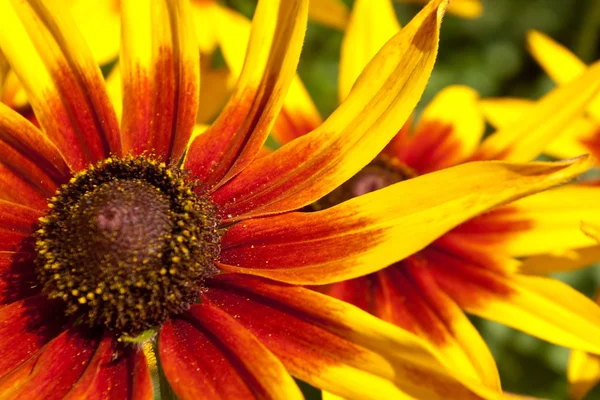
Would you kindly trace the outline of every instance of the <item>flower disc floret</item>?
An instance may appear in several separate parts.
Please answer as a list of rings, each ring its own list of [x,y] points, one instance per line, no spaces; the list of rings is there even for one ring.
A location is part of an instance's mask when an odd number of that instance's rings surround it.
[[[49,200],[47,214],[40,219],[40,227],[36,234],[37,272],[45,293],[52,299],[60,299],[66,303],[66,313],[77,317],[91,326],[103,325],[116,332],[133,336],[158,325],[170,316],[186,311],[198,299],[204,279],[216,273],[214,262],[220,251],[220,237],[215,207],[206,197],[196,194],[198,187],[181,169],[169,167],[151,157],[142,156],[121,158],[109,158],[77,174]]]

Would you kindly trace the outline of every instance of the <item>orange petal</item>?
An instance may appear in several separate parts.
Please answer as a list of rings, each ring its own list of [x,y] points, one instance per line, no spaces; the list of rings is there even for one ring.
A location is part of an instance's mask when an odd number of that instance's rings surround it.
[[[337,29],[342,30],[347,26],[349,13],[348,8],[342,0],[311,0],[309,3],[309,18],[317,23]]]
[[[520,118],[512,124],[501,129],[491,135],[483,142],[474,158],[479,159],[501,159],[515,161],[527,161],[535,158],[576,119],[582,116],[586,107],[600,88],[600,62],[597,62],[576,79],[555,89],[541,99]]]
[[[467,163],[404,181],[353,199],[323,211],[308,213],[299,212],[246,220],[231,226],[224,237],[220,268],[233,272],[241,272],[299,284],[324,284],[352,278],[379,270],[416,252],[459,224],[495,206],[560,183],[589,168],[591,159],[578,166],[573,166],[569,163],[541,163],[515,164],[496,162]]]
[[[17,113],[0,102],[0,172],[0,197],[39,209],[46,209],[46,198],[54,194],[59,185],[68,181],[70,172],[60,153],[45,135]]]
[[[67,320],[61,317],[62,313],[60,305],[55,302],[49,302],[45,296],[38,296],[25,299],[0,308],[0,388],[8,375],[33,356],[49,341],[61,331],[62,326]]]
[[[29,243],[27,247],[24,246],[19,252],[14,252],[0,251],[0,309],[7,305],[20,300],[39,294],[41,289],[37,277],[34,264],[36,254],[33,250],[33,244]]]
[[[119,400],[123,399],[138,400],[153,400],[153,391],[152,382],[147,363],[142,349],[137,346],[121,348],[111,334],[105,334],[85,371],[73,387],[63,399],[68,400],[84,399],[89,400]]]
[[[120,66],[123,79],[123,112],[122,125],[124,150],[139,154],[146,150],[154,153],[174,162],[179,161],[191,136],[197,113],[199,92],[199,63],[198,48],[195,41],[195,34],[189,2],[184,0],[156,1],[150,2],[141,0],[123,2],[122,21],[123,28]]]
[[[415,17],[403,30],[390,40],[366,68],[347,99],[319,128],[279,149],[271,155],[257,160],[238,176],[215,193],[215,200],[223,207],[225,214],[251,216],[263,215],[296,209],[317,200],[351,177],[374,158],[402,126],[418,101],[431,72],[437,52],[437,41],[441,21],[447,2],[443,0],[435,0]]]
[[[458,371],[452,376],[440,363],[425,343],[413,335],[343,302],[307,289],[237,274],[225,274],[211,280],[205,298],[236,318],[237,322],[249,330],[278,357],[293,375],[317,387],[343,397],[371,399],[392,398],[446,399],[451,398],[471,399],[490,396],[495,398],[499,393],[487,389],[471,380]]]
[[[72,169],[76,170],[85,169],[89,163],[107,157],[111,152],[121,154],[120,136],[116,117],[108,98],[101,73],[76,26],[65,7],[49,7],[43,2],[33,0],[25,2],[3,2],[0,6],[0,23],[4,28],[0,34],[0,46],[24,86],[38,121],[48,136],[56,145]]]
[[[216,185],[230,179],[247,166],[254,158],[266,139],[282,106],[285,95],[293,77],[299,58],[306,27],[308,0],[291,0],[283,2],[272,0],[261,0],[258,5],[255,13],[246,60],[235,90],[230,100],[217,120],[204,134],[195,138],[190,147],[185,160],[185,168],[189,169],[203,182],[209,185]]]
[[[98,345],[99,340],[96,336],[77,328],[70,328],[51,341],[37,354],[11,373],[0,380],[0,391],[5,399],[18,399],[30,397],[33,392],[39,399],[54,398],[63,398],[82,374],[91,360]]]
[[[196,305],[180,319],[175,319],[166,323],[160,331],[159,342],[159,351],[160,361],[166,377],[179,399],[303,399],[302,394],[291,377],[278,359],[271,354],[256,337],[239,324],[236,319],[208,302],[204,301],[201,305]]]

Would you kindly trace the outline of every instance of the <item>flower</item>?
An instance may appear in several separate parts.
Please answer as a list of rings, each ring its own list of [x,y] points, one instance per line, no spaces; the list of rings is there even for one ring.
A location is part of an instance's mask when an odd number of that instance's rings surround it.
[[[584,114],[572,119],[561,129],[554,130],[541,144],[540,149],[550,156],[561,158],[570,158],[582,153],[590,153],[596,156],[600,155],[600,94],[587,104]],[[570,82],[586,71],[597,66],[598,62],[588,67],[567,48],[559,44],[541,32],[530,31],[527,38],[530,52],[543,68],[555,82],[562,85]],[[570,249],[566,251],[556,251],[551,254],[533,256],[526,259],[522,265],[522,270],[529,273],[542,274],[580,269],[600,260],[600,246],[592,243],[586,246]],[[489,122],[497,128],[505,128],[530,111],[533,103],[529,100],[514,98],[499,98],[481,100],[482,110]],[[580,184],[581,191],[598,184],[593,179]],[[597,199],[589,194],[588,190],[587,201],[590,205],[597,203]]]
[[[564,182],[589,168],[589,157],[558,163],[472,163],[407,181],[316,213],[291,212],[323,197],[366,165],[401,127],[420,97],[435,61],[440,23],[447,1],[434,0],[385,46],[372,64],[342,106],[315,131],[264,157],[256,157],[273,125],[298,62],[308,11],[308,1],[261,0],[257,6],[246,60],[232,98],[212,127],[190,141],[198,105],[198,55],[187,1],[129,1],[122,3],[122,42],[123,111],[120,126],[93,58],[66,11],[35,1],[0,2],[0,46],[24,86],[42,131],[5,105],[0,104],[0,300],[0,392],[12,399],[35,392],[37,397],[153,397],[148,365],[139,342],[155,346],[159,371],[179,398],[301,398],[291,374],[320,388],[348,398],[497,398],[501,396],[458,371],[448,371],[446,362],[425,342],[350,305],[297,285],[329,283],[370,272],[418,250],[461,222],[494,206]],[[405,202],[389,202],[404,191],[413,195]],[[403,239],[400,252],[389,252],[399,239]],[[454,179],[473,172],[476,179]]]
[[[571,185],[520,200],[468,221],[447,233],[415,254],[404,253],[403,248],[408,238],[391,238],[385,256],[389,267],[377,272],[379,268],[372,265],[373,274],[329,285],[325,292],[355,305],[420,336],[436,347],[457,370],[466,371],[492,387],[499,387],[499,378],[493,358],[484,342],[465,315],[465,311],[514,327],[557,344],[600,352],[599,332],[600,309],[582,295],[558,281],[521,274],[518,257],[589,246],[592,241],[579,231],[579,215],[597,220],[598,188]],[[446,173],[451,181],[464,183],[468,180],[492,183],[497,177],[480,175],[479,167],[454,175],[454,171],[472,159],[526,161],[535,158],[554,134],[579,115],[600,87],[596,66],[571,84],[554,91],[532,106],[527,115],[482,141],[485,124],[479,108],[478,96],[472,89],[462,86],[453,86],[444,90],[427,106],[414,130],[408,122],[376,159],[339,187],[312,205],[316,209],[327,209],[350,199],[367,202],[373,190],[392,187],[405,188],[389,200],[393,204],[417,204],[425,200],[409,186],[415,180]],[[349,93],[369,85],[369,71],[380,66],[374,62],[364,67],[386,41],[400,29],[390,2],[359,1],[355,2],[342,48],[339,89],[342,108],[348,101]],[[281,116],[275,124],[274,135],[281,143],[302,141],[303,135],[321,127],[320,117],[300,84],[293,83]],[[398,221],[396,229],[416,235],[430,226]],[[443,197],[443,190],[430,187],[430,197]],[[349,252],[355,244],[353,240],[343,248]],[[288,257],[288,266],[294,266],[299,262]],[[272,246],[270,252],[283,248]]]

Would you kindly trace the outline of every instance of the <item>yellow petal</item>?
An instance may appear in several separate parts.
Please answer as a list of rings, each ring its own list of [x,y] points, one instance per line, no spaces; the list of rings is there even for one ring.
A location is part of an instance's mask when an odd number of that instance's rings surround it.
[[[138,154],[144,151],[150,151],[177,162],[183,154],[192,132],[197,113],[199,90],[199,59],[189,2],[184,0],[166,0],[154,1],[132,0],[124,2],[122,6],[123,32],[120,64],[123,81],[123,108],[122,131],[125,150]]]
[[[185,164],[197,177],[211,187],[230,179],[242,170],[254,159],[267,137],[283,104],[285,94],[293,78],[299,58],[306,27],[308,0],[293,0],[282,2],[275,0],[261,0],[258,4],[253,21],[251,34],[246,58],[235,90],[220,116],[206,132],[194,140],[186,156]]]
[[[120,67],[117,63],[110,72],[106,78],[106,86],[108,95],[113,106],[115,110],[116,115],[119,122],[121,122],[122,116],[122,104],[123,100],[122,89],[122,81]]]
[[[0,46],[27,93],[37,119],[45,132],[56,145],[74,171],[85,168],[88,164],[108,156],[111,152],[121,154],[121,145],[117,120],[107,95],[101,73],[74,22],[64,7],[49,7],[43,2],[32,0],[30,1],[0,2]]]
[[[543,150],[544,153],[558,158],[569,158],[587,153],[591,150],[585,145],[585,141],[593,137],[598,128],[598,123],[589,119],[590,118],[581,117],[572,120]],[[509,127],[524,116],[529,115],[535,105],[535,101],[513,98],[498,98],[496,99],[486,99],[480,101],[481,109],[487,120],[494,128],[499,129]]]
[[[473,154],[480,144],[481,139],[485,130],[485,122],[478,104],[479,97],[476,91],[466,86],[453,85],[444,89],[425,107],[415,131],[418,132],[420,128],[432,123],[440,123],[451,127],[451,135],[457,139],[458,147],[453,153],[452,159],[448,158],[446,167],[464,160]]]
[[[535,59],[546,72],[556,83],[563,84],[572,81],[585,71],[586,65],[573,54],[570,50],[556,42],[546,35],[536,30],[530,30],[527,35],[527,40],[530,52]]]
[[[517,164],[497,162],[482,162],[468,163],[417,177],[353,199],[323,211],[308,213],[291,213],[248,220],[233,226],[228,230],[221,255],[222,269],[232,272],[241,272],[296,284],[326,284],[354,278],[382,269],[420,250],[454,227],[493,207],[565,182],[589,168],[594,163],[589,157],[565,162]]]
[[[309,18],[317,23],[337,29],[342,30],[345,28],[348,22],[348,9],[343,0],[311,0],[309,4]]]
[[[529,257],[524,260],[520,266],[519,270],[524,273],[531,274],[538,274],[543,275],[558,272],[572,271],[589,266],[600,260],[600,246],[592,246],[559,253],[554,253],[543,255]]]
[[[591,354],[580,350],[571,350],[567,372],[567,376],[569,384],[569,400],[582,400],[600,381],[600,356],[595,354]]]
[[[313,130],[321,124],[322,120],[313,102],[298,75],[296,74],[291,83],[283,104],[281,111],[275,122],[272,134],[280,144],[284,144]],[[240,76],[250,34],[250,23],[244,16],[230,9],[221,7],[216,14],[219,19],[217,30],[218,40],[226,62],[236,80]],[[315,4],[310,1],[310,5]]]
[[[214,120],[214,119],[223,108],[235,84],[234,80],[231,73],[227,67],[219,67],[215,68],[211,65],[212,61],[210,56],[205,56],[201,55],[200,60],[201,77],[200,96],[200,103],[197,117],[196,119],[198,123],[208,123]]]
[[[576,78],[585,71],[586,65],[574,54],[570,50],[556,42],[546,35],[537,31],[533,30],[529,32],[527,37],[529,49],[531,54],[546,72],[556,83],[561,84],[568,83]],[[600,123],[600,94],[588,105],[588,111],[593,118]]]
[[[293,375],[314,385],[342,397],[368,399],[455,399],[502,398],[501,394],[488,388],[472,379],[459,370],[451,369],[431,346],[414,335],[394,325],[385,322],[349,304],[306,288],[290,286],[262,279],[235,274],[223,274],[210,281],[205,298],[228,312],[237,314],[237,320],[256,335],[279,358]]]
[[[477,18],[482,14],[483,10],[483,6],[480,0],[453,0],[449,5],[448,12],[464,18]],[[428,0],[396,0],[400,2],[411,3],[424,3]]]
[[[358,0],[354,3],[348,27],[345,33],[342,43],[338,85],[339,91],[339,100],[343,101],[348,95],[358,77],[366,66],[388,40],[392,38],[400,29],[391,0]]]
[[[549,278],[529,275],[511,274],[505,276],[489,271],[480,270],[480,274],[508,289],[508,294],[497,295],[489,290],[480,294],[477,301],[466,301],[457,294],[459,304],[467,311],[482,317],[507,325],[561,346],[600,353],[600,307],[591,300],[562,282]],[[478,292],[477,283],[472,282],[463,287],[468,287],[472,295]]]
[[[573,249],[593,246],[596,242],[581,231],[581,222],[585,221],[592,224],[600,224],[600,186],[570,184],[564,187],[536,194],[512,203],[508,206],[513,210],[512,217],[520,224],[524,225],[522,229],[507,234],[503,241],[506,251],[513,256],[520,257],[553,253],[565,253]]]
[[[218,18],[217,13],[221,7],[216,1],[210,0],[208,1],[191,1],[191,10],[193,17],[196,34],[196,41],[201,53],[207,55],[212,53],[215,49],[217,45],[217,30],[221,21]]]
[[[430,76],[436,56],[439,31],[447,0],[434,0],[426,7],[384,47],[365,69],[349,96],[319,128],[279,149],[271,155],[257,160],[231,181],[216,192],[214,198],[227,208],[232,207],[224,214],[241,215],[262,215],[296,209],[317,200],[347,180],[373,159],[402,127],[418,101]]]
[[[574,120],[582,115],[590,101],[597,93],[600,86],[600,62],[597,62],[576,79],[569,83],[558,87],[545,96],[530,108],[529,112],[512,124],[500,129],[485,140],[482,144],[476,156],[477,159],[502,159],[514,161],[525,161],[533,159]]]
[[[119,53],[120,39],[120,1],[116,0],[105,0],[101,1],[93,0],[72,0],[65,2],[69,5],[69,9],[96,62],[102,65],[114,60],[118,57]]]

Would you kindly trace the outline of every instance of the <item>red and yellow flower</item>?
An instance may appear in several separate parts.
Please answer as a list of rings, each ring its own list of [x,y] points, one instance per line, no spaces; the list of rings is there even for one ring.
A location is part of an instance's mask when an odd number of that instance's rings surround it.
[[[389,267],[354,280],[355,274],[344,275],[351,280],[330,284],[325,291],[418,335],[436,347],[452,365],[492,387],[499,388],[499,380],[494,361],[484,342],[465,315],[465,311],[511,326],[559,345],[600,353],[600,309],[581,294],[555,280],[521,274],[519,257],[583,248],[593,243],[579,228],[580,217],[599,221],[598,203],[600,192],[596,187],[568,186],[510,203],[464,223],[444,234],[432,243],[422,245],[415,255],[402,250],[409,239],[391,237],[379,260]],[[600,65],[596,65],[575,81],[554,91],[531,107],[529,114],[482,141],[485,126],[477,94],[467,87],[455,86],[445,89],[425,109],[414,129],[408,122],[376,159],[340,186],[311,205],[315,209],[325,209],[349,201],[370,201],[371,191],[388,186],[402,188],[388,203],[372,203],[373,207],[392,207],[397,204],[412,207],[427,201],[409,186],[416,180],[425,180],[445,172],[455,185],[478,181],[483,186],[495,182],[498,176],[481,176],[479,168],[466,170],[472,160],[528,161],[535,158],[554,134],[579,116],[600,87],[598,76]],[[390,2],[356,1],[343,44],[339,89],[342,109],[348,102],[352,92],[370,85],[369,72],[382,66],[371,59],[385,42],[400,29]],[[279,143],[298,143],[325,126],[301,84],[295,82],[272,132]],[[304,253],[280,251],[292,249],[284,241],[262,246],[240,246],[234,253],[237,267],[228,269],[278,279],[280,271],[247,270],[259,264],[251,255],[260,253],[263,268],[268,269],[271,263],[285,261],[290,268],[305,275]],[[433,229],[440,214],[424,223],[397,222],[395,229],[418,237],[423,231]],[[364,237],[354,237],[342,246],[349,255]],[[337,143],[334,138],[327,138],[322,145],[338,149],[351,143]],[[441,199],[446,194],[440,188],[430,187],[428,197]],[[317,284],[316,279],[296,275],[296,283]],[[357,267],[365,271],[370,260],[362,260]],[[362,121],[356,120],[354,130],[362,129]],[[241,186],[232,196],[246,193]],[[288,144],[279,151],[284,152],[292,147]],[[451,215],[450,210],[443,210],[446,217]],[[367,149],[367,144],[352,142]],[[354,262],[346,259],[345,267]],[[481,165],[497,165],[489,161]],[[461,167],[461,175],[453,174]]]
[[[297,285],[330,283],[374,272],[421,249],[452,228],[494,206],[562,183],[585,171],[592,161],[586,157],[559,163],[473,162],[418,177],[315,213],[292,212],[321,198],[368,164],[403,125],[421,95],[435,62],[440,24],[447,2],[434,0],[382,49],[337,111],[312,132],[263,157],[256,157],[277,118],[298,61],[308,13],[308,1],[261,0],[257,6],[248,51],[235,91],[220,117],[207,131],[190,141],[198,106],[199,81],[198,52],[189,4],[185,1],[127,1],[122,4],[121,66],[123,97],[121,122],[109,101],[100,71],[70,15],[39,0],[21,1],[0,1],[0,46],[25,89],[41,130],[4,104],[0,104],[0,391],[4,398],[153,398],[148,363],[138,341],[154,344],[161,373],[179,398],[301,398],[291,374],[320,388],[348,398],[496,398],[501,396],[460,371],[448,372],[448,362],[425,341],[345,303]]]

